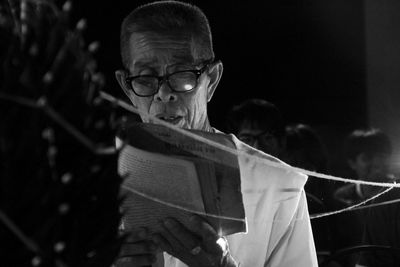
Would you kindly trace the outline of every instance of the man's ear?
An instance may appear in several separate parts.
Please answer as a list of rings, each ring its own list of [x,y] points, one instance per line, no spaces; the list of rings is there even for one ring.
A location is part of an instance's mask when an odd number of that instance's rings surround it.
[[[131,97],[130,90],[127,85],[125,80],[127,75],[126,71],[122,70],[119,70],[115,71],[115,76],[120,86],[129,99],[133,102],[132,98]],[[134,103],[132,103],[132,104],[136,107]]]
[[[207,89],[207,101],[208,103],[211,99],[215,91],[222,76],[223,70],[223,65],[221,61],[216,61],[218,62],[213,63],[211,67],[209,69],[208,74],[210,78],[210,82]]]

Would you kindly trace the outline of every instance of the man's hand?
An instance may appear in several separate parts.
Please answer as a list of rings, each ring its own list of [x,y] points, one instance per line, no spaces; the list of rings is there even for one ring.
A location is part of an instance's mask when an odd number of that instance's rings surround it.
[[[115,264],[116,267],[128,267],[145,266],[149,266],[156,261],[156,253],[157,247],[154,243],[149,240],[149,236],[146,229],[138,229],[131,232],[130,236],[126,240],[125,244],[123,244],[121,249],[120,254]]]
[[[210,225],[198,216],[193,216],[190,221],[189,230],[187,228],[177,221],[171,218],[167,219],[162,222],[163,231],[161,233],[153,235],[152,240],[162,249],[171,255],[179,259],[191,267],[198,267],[219,266],[226,265],[225,263],[228,256],[228,247],[226,242],[216,242],[221,238]]]

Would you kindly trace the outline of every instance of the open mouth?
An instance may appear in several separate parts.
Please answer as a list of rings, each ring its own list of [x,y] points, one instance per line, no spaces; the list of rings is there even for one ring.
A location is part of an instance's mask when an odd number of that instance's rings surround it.
[[[172,124],[178,124],[183,117],[182,116],[166,115],[160,115],[156,117],[159,119],[167,122],[168,122]]]

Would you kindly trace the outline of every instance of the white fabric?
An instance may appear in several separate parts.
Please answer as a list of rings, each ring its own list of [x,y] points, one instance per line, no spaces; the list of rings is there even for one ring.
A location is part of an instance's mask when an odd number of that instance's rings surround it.
[[[244,157],[239,157],[239,163],[241,178],[241,184],[246,216],[248,221],[248,233],[232,235],[227,237],[231,254],[241,267],[275,266],[286,267],[318,267],[317,260],[306,200],[303,188],[308,176],[299,173],[269,166],[258,162],[252,161]],[[246,151],[254,155],[278,162],[282,162],[245,144],[232,135],[234,141],[238,150]],[[186,265],[166,253],[164,256],[165,266],[182,267]]]

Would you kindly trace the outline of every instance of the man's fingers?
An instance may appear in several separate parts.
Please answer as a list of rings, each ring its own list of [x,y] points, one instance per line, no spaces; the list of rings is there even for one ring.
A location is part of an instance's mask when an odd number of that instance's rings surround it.
[[[154,234],[152,237],[152,241],[159,247],[161,248],[161,250],[165,251],[170,254],[173,255],[173,249],[171,245],[162,235],[158,234]]]
[[[217,233],[214,228],[203,219],[200,217],[196,215],[195,215],[190,218],[190,225],[189,223],[190,230],[202,237],[203,240],[211,240],[209,239],[217,240],[219,237]]]
[[[176,237],[174,233],[170,232],[170,231],[163,222],[160,222],[160,230],[161,228],[159,235],[163,237],[164,238],[160,241],[164,241],[162,245],[169,244],[170,248],[175,251],[186,250],[186,248],[184,244]],[[175,226],[178,227],[180,226]]]
[[[190,222],[189,226],[191,231],[192,231],[201,237],[204,245],[205,245],[209,252],[216,253],[220,253],[221,249],[221,248],[216,242],[220,237],[212,226],[203,219],[200,217],[196,215],[195,215],[190,218]]]
[[[169,218],[164,221],[164,227],[171,233],[173,237],[179,241],[182,246],[188,250],[190,250],[199,245],[199,238],[191,232],[186,229],[182,224],[175,220],[170,218]]]

